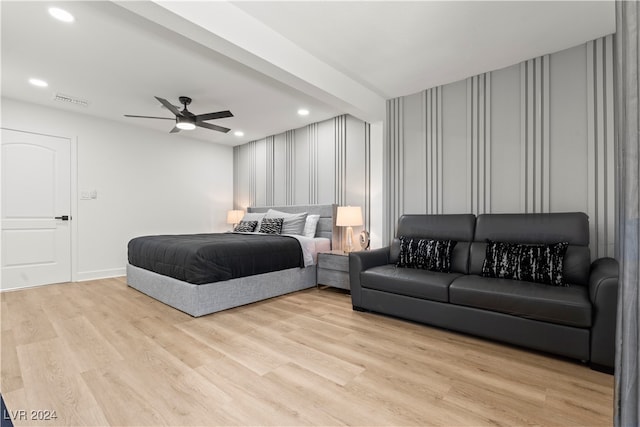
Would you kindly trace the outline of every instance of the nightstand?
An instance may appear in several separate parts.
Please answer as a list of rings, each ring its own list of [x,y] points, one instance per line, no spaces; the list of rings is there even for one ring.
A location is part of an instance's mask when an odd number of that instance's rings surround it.
[[[350,290],[349,273],[349,254],[342,251],[335,250],[328,252],[323,252],[318,254],[317,274],[317,280],[318,284],[327,285],[338,288]]]

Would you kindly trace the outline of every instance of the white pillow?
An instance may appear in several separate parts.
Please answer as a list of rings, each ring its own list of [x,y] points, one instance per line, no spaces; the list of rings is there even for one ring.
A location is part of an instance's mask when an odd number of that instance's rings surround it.
[[[263,213],[245,213],[241,221],[256,221],[258,222],[256,228],[254,229],[256,232],[261,229],[260,228],[262,220],[265,216],[267,214]]]
[[[320,215],[312,214],[313,215],[308,215],[306,218],[305,226],[303,232],[303,236],[313,238],[315,237],[317,225],[319,221],[320,217]]]
[[[305,226],[305,222],[307,217],[307,212],[293,214],[291,213],[287,213],[271,209],[269,209],[264,218],[284,218],[281,234],[289,234],[302,235],[303,230]]]

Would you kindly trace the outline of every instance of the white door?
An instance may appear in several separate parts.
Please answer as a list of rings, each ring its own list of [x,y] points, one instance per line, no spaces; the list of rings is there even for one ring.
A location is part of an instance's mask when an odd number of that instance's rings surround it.
[[[70,141],[67,139],[2,129],[2,140],[1,166],[2,192],[2,250],[1,254],[2,274],[1,289],[12,289],[54,283],[67,282],[71,280],[71,268]]]

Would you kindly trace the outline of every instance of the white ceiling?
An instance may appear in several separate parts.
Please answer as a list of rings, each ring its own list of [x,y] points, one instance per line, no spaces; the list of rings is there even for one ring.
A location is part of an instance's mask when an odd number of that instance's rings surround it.
[[[346,113],[371,122],[383,120],[385,100],[507,66],[540,55],[557,51],[615,32],[614,2],[573,1],[423,2],[205,2],[201,1],[161,2],[109,2],[87,1],[57,2],[1,1],[2,96],[93,115],[166,132],[173,128],[170,121],[123,118],[124,114],[172,117],[153,97],[160,96],[178,105],[177,96],[185,95],[194,98],[189,110],[197,114],[228,109],[236,116],[210,122],[246,132],[243,138],[202,129],[189,132],[191,137],[233,146]],[[46,10],[52,5],[64,8],[75,15],[76,22],[68,25],[51,19]],[[89,100],[87,108],[52,101],[55,92]],[[50,82],[47,89],[34,88],[26,80],[37,76]],[[300,106],[312,112],[305,118],[295,114]]]

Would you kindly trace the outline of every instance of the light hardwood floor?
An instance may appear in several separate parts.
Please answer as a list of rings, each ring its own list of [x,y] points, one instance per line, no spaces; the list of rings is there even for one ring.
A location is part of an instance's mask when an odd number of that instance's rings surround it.
[[[24,409],[27,420],[14,419],[15,425],[330,425],[441,425],[472,426],[499,425],[592,426],[612,424],[613,377],[574,362],[408,322],[351,310],[350,296],[332,289],[312,289],[199,318],[188,316],[126,286],[125,277],[87,282],[53,285],[1,294],[2,351],[0,388],[11,415]],[[33,420],[31,411],[55,411],[57,419],[49,421]]]

